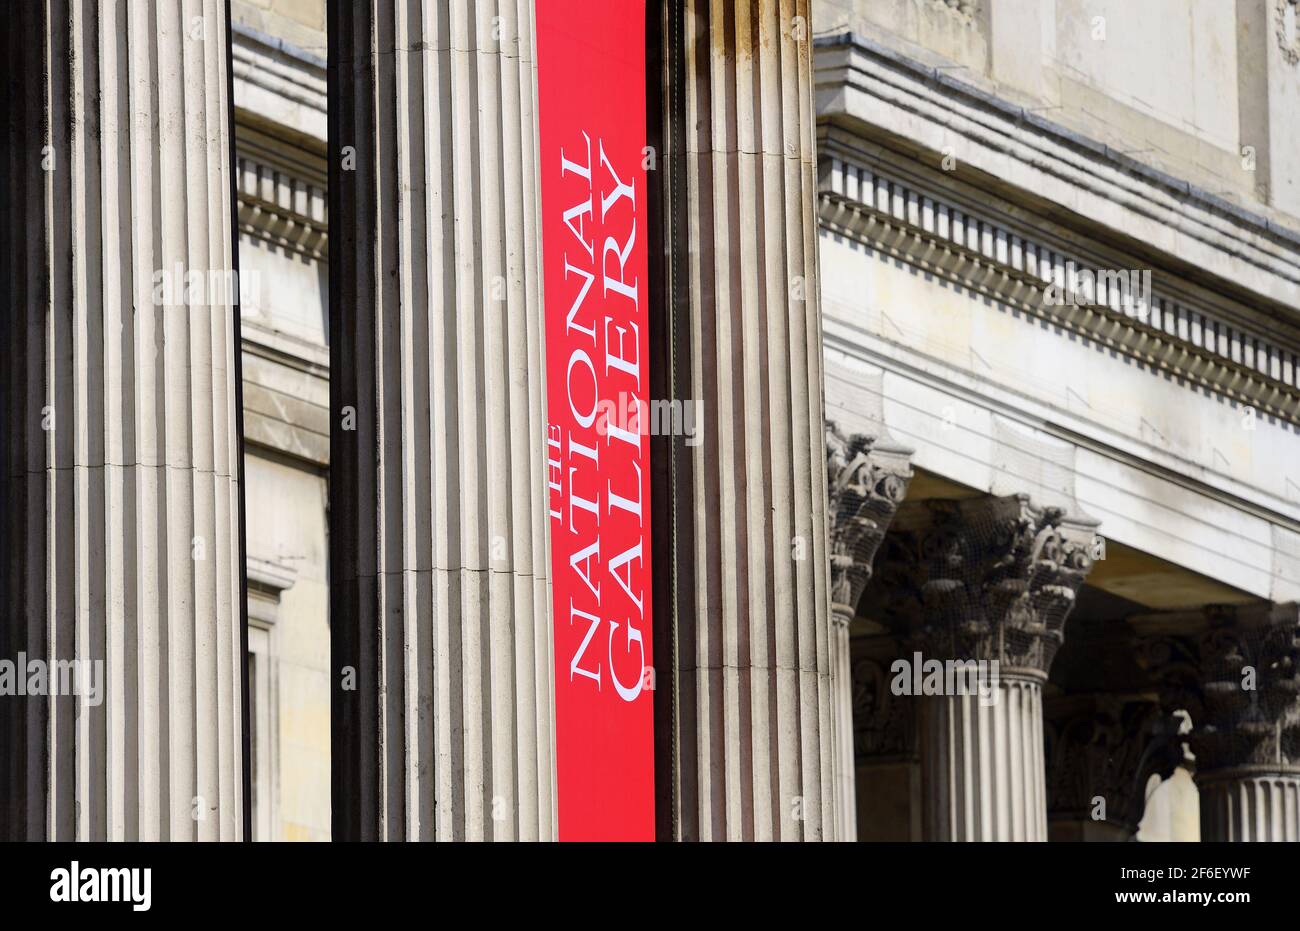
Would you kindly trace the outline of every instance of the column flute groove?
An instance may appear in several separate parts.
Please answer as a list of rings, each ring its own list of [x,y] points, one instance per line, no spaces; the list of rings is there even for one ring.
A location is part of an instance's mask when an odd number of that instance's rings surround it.
[[[926,839],[938,841],[1002,841],[1046,839],[1045,771],[1042,751],[1041,681],[1031,678],[1008,677],[995,684],[998,694],[985,705],[976,693],[927,697],[922,704],[923,784],[931,805],[926,809]]]

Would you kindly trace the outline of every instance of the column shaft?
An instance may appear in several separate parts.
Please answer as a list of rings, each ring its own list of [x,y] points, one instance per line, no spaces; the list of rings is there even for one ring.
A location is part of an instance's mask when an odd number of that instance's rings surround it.
[[[834,836],[825,452],[814,194],[814,141],[808,0],[737,4],[666,0],[663,7],[669,137],[666,220],[676,332],[672,333],[677,398],[700,400],[705,414],[701,445],[684,448],[670,497],[674,516],[673,561],[678,580],[671,624],[675,664],[671,727],[673,753],[660,755],[660,778],[671,783],[671,835],[684,839],[828,839]]]
[[[1214,773],[1210,779],[1198,779],[1201,816],[1201,840],[1241,842],[1300,841],[1300,774],[1236,774]]]
[[[66,695],[0,698],[6,759],[0,770],[0,837],[68,840],[239,839],[243,827],[241,569],[235,320],[232,313],[233,259],[225,3],[56,0],[9,9],[2,82],[11,104],[0,171],[0,302],[13,316],[13,330],[0,344],[0,407],[6,519],[0,659],[62,664],[75,660],[82,687],[102,685],[100,703]]]
[[[1004,677],[996,684],[996,702],[983,704],[978,694],[936,695],[922,699],[922,775],[927,804],[925,815],[926,841],[1047,841],[1047,833],[1041,684],[1037,679]]]
[[[331,367],[333,473],[330,492],[334,693],[334,837],[393,839],[546,839],[554,836],[553,701],[544,461],[544,388],[531,0],[444,0],[415,6],[380,0],[368,4],[338,3],[330,7]]]
[[[849,630],[850,616],[837,617],[832,625],[832,688],[834,740],[833,749],[835,815],[835,839],[842,841],[855,841],[857,837],[857,822],[855,793],[856,769],[852,707],[852,668]]]

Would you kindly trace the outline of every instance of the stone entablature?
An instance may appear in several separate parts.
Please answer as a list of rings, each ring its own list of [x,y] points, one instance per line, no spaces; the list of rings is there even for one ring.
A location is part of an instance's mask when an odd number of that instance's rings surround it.
[[[866,145],[892,147],[937,167],[950,155],[954,174],[959,178],[994,177],[1000,190],[1021,191],[1026,203],[1076,226],[1081,231],[1100,230],[1195,273],[1248,293],[1250,303],[1272,304],[1271,312],[1282,317],[1300,304],[1300,233],[1276,212],[1256,213],[1149,166],[1124,153],[1058,125],[1037,112],[993,96],[939,68],[920,63],[858,34],[844,33],[817,38],[817,111],[823,137],[828,126],[841,127]]]
[[[240,231],[312,260],[323,261],[328,257],[325,62],[272,36],[235,24],[232,28],[232,65],[235,81],[237,168],[235,181],[238,194]]]
[[[946,193],[845,143],[835,133],[823,146],[819,175],[821,224],[827,229],[886,251],[889,255],[1122,352],[1142,362],[1267,413],[1300,423],[1300,332],[1287,333],[1275,324],[1271,336],[1241,324],[1228,306],[1214,306],[1187,288],[1158,284],[1126,301],[1123,292],[1101,277],[1094,291],[1055,303],[1044,298],[1050,283],[1063,291],[1074,271],[1142,270],[1145,260],[1132,256],[1104,255],[1072,241],[1073,248],[1063,247],[1062,239],[1012,219],[1011,208],[971,210],[968,200],[950,190]]]
[[[288,128],[292,133],[305,139],[325,140],[327,135],[326,64],[323,47],[319,55],[246,25],[234,22],[232,26],[232,54],[231,65],[236,82],[244,84],[244,100],[236,100],[236,106],[244,108],[269,122]]]
[[[254,283],[250,298],[241,307],[243,363],[244,439],[248,445],[270,449],[316,467],[329,466],[329,355],[324,337],[327,296],[321,287],[328,258],[325,61],[280,39],[236,22],[232,24],[232,65],[234,77],[237,219],[242,243],[241,274]]]
[[[256,237],[313,261],[327,261],[328,254],[327,191],[323,176],[324,158],[319,158],[319,180],[310,176],[308,171],[294,171],[258,157],[256,148],[246,143],[246,132],[238,132],[237,185],[240,232]]]

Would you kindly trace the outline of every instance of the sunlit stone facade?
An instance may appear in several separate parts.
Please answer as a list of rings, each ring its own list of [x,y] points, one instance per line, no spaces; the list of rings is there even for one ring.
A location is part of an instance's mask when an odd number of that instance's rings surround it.
[[[678,840],[1300,840],[1300,128],[1295,0],[1152,2],[1061,0],[651,0],[648,24],[653,398],[699,406],[700,434],[652,439],[657,832]],[[450,0],[421,4],[248,0],[147,5],[104,1],[98,18],[35,5],[14,16],[2,76],[11,106],[0,190],[0,295],[18,323],[0,348],[5,606],[0,655],[104,662],[104,701],[0,695],[0,838],[554,839],[556,818],[535,61],[531,0]],[[238,270],[241,344],[234,340],[235,295],[210,283]],[[185,272],[214,272],[196,305]]]

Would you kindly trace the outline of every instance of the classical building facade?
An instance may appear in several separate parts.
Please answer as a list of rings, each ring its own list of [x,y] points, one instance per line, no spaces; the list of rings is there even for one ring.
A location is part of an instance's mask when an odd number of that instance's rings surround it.
[[[673,840],[1300,840],[1300,131],[1289,118],[1300,92],[1300,41],[1294,0],[753,0],[648,2],[651,397],[702,409],[698,435],[652,437],[656,833]],[[19,7],[0,74],[10,101],[0,173],[0,299],[18,322],[0,349],[5,592],[0,655],[104,662],[104,701],[0,693],[0,838],[546,840],[558,835],[533,0],[331,3],[315,0],[104,1]]]
[[[832,483],[845,489],[832,530],[850,652],[859,837],[903,839],[1131,839],[1248,839],[1298,839],[1296,641],[1300,576],[1300,478],[1297,467],[1300,150],[1288,111],[1300,85],[1294,5],[1288,0],[1232,3],[928,2],[831,0],[815,5],[820,250]],[[1005,702],[982,709],[970,697],[900,698],[890,691],[890,663],[915,651],[940,660],[1000,659]]]

